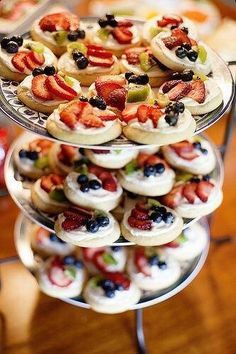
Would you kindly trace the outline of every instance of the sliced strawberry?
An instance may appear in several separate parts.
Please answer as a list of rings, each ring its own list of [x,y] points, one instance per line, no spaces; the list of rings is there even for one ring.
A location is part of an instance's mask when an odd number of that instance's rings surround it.
[[[125,107],[126,97],[127,91],[126,89],[122,87],[123,88],[118,88],[111,91],[106,102],[109,106],[114,107],[121,111],[123,111]]]
[[[168,36],[170,37],[166,37],[162,39],[163,42],[167,48],[171,50],[172,49],[178,46],[182,45],[182,41],[176,37],[174,36]]]
[[[101,247],[97,248],[82,248],[81,251],[82,249],[83,258],[87,261],[92,261],[94,256],[97,252],[104,251],[105,251],[105,247]]]
[[[105,83],[115,83],[121,87],[125,85],[126,83],[126,78],[120,75],[103,75],[96,79],[95,83],[96,89],[97,91],[97,88],[100,84]]]
[[[69,162],[73,161],[74,158],[76,153],[76,149],[74,147],[62,144],[60,147],[60,152],[58,153],[58,157],[60,161],[70,160],[69,161]]]
[[[90,54],[89,58],[88,56],[89,64],[93,66],[106,67],[111,67],[114,63],[114,59],[113,57],[107,58],[98,57],[92,56]]]
[[[207,202],[211,192],[214,187],[214,186],[211,182],[202,180],[202,181],[199,182],[197,186],[196,193],[199,198],[202,202]]]
[[[76,102],[72,102],[72,103],[67,105],[60,114],[60,120],[69,127],[69,128],[74,129],[79,119],[79,116],[84,108],[88,106],[89,107],[91,106],[86,102],[82,102],[78,101]],[[92,107],[91,110],[92,112]]]
[[[188,92],[186,96],[191,98],[200,104],[201,103],[202,103],[205,101],[206,93],[205,85],[203,81],[199,80],[193,80],[191,83],[191,87],[189,92]]]
[[[133,33],[126,27],[115,27],[111,32],[112,35],[114,39],[116,39],[118,43],[123,44],[130,44],[131,42],[133,37]]]
[[[178,242],[174,240],[175,241],[170,242],[166,244],[165,243],[165,247],[174,248],[178,248],[179,247],[179,243]]]
[[[83,225],[80,220],[77,220],[68,218],[63,221],[61,225],[64,230],[67,231],[72,231],[79,228]]]
[[[78,226],[77,227],[85,225],[87,220],[90,218],[86,216],[88,215],[83,215],[82,213],[74,212],[69,210],[65,212],[64,211],[64,215],[67,221],[69,220],[71,221],[75,221]]]
[[[35,70],[34,69],[38,67],[38,64],[34,61],[33,60],[29,52],[28,54],[24,56],[23,60],[24,62],[26,67],[31,71]]]
[[[187,200],[190,204],[194,204],[194,203],[196,199],[196,195],[197,183],[193,182],[188,182],[190,183],[186,183],[183,189],[183,195]]]
[[[42,66],[44,64],[45,60],[44,55],[36,52],[34,51],[30,51],[28,54],[28,55],[33,62],[39,66]]]
[[[117,189],[117,183],[115,179],[114,179],[112,175],[110,177],[105,179],[102,181],[102,185],[104,189],[111,192],[115,192]]]
[[[111,81],[108,78],[108,81],[104,81],[96,80],[95,82],[95,86],[98,96],[103,97],[106,102],[107,102],[112,91],[122,88],[122,85],[119,83]]]
[[[160,87],[160,88],[164,94],[167,93],[178,84],[181,83],[181,80],[170,80],[166,82]]]
[[[132,47],[134,48],[130,48],[126,49],[124,53],[129,64],[134,65],[138,64],[139,62],[139,55],[147,50],[143,47]]]
[[[147,160],[150,156],[150,154],[146,153],[140,152],[137,158],[137,162],[139,167],[144,167],[145,164]]]
[[[52,147],[53,143],[53,142],[50,141],[45,139],[36,139],[32,141],[29,144],[30,149],[33,150],[37,149],[37,151],[40,150],[40,151],[44,151],[48,152],[48,150]]]
[[[191,84],[182,81],[179,83],[174,87],[170,90],[169,91],[167,94],[170,100],[175,101],[179,100],[184,97],[187,96],[191,89]]]
[[[47,76],[43,75],[38,75],[32,78],[32,92],[34,96],[38,98],[46,101],[48,100],[52,100],[53,98],[53,96],[51,92],[47,90],[46,82]]]
[[[11,61],[14,67],[19,71],[23,73],[25,71],[26,67],[26,65],[24,59],[25,57],[28,53],[29,52],[21,51],[19,52],[18,52],[13,56]]]
[[[130,21],[126,20],[120,20],[122,21],[118,21],[118,27],[132,27],[133,25],[134,24]]]
[[[84,127],[93,128],[91,127],[99,128],[104,126],[102,119],[98,117],[92,113],[87,113],[89,114],[81,114],[83,115],[79,118],[79,122],[86,126]]]
[[[71,114],[67,112],[62,112],[60,115],[60,120],[71,129],[73,130],[75,127],[78,121],[78,119],[76,115],[75,114]]]
[[[150,112],[150,106],[143,104],[142,104],[138,107],[137,114],[137,115],[139,122],[144,123],[148,120],[149,110]]]
[[[56,266],[54,265],[50,267],[48,271],[48,277],[52,284],[53,284],[60,287],[65,287],[69,286],[72,282],[72,279],[67,276],[65,274],[63,265],[59,266]]]
[[[137,116],[137,106],[133,105],[130,105],[126,107],[122,112],[122,120],[127,123],[132,120],[136,118]]]
[[[66,82],[60,75],[56,74],[55,76],[54,74],[54,77],[57,83],[61,88],[65,90],[69,93],[75,97],[77,96],[77,92],[70,86],[66,83]]]
[[[60,86],[57,81],[59,81],[58,77],[57,75],[53,76],[51,75],[46,78],[46,86],[50,92],[51,92],[57,97],[70,101],[74,99],[77,95],[77,94],[73,89],[73,93],[71,93],[71,88],[69,87],[70,90],[65,89]]]
[[[88,48],[87,53],[88,56],[96,57],[98,58],[111,59],[113,55],[112,52],[109,51],[104,49],[103,47],[94,45],[88,45],[87,48]]]
[[[106,110],[104,111],[99,112],[99,118],[103,120],[104,121],[112,121],[117,119],[117,115],[110,111]]]
[[[179,28],[176,28],[172,30],[172,36],[176,37],[177,39],[181,41],[181,44],[186,43],[191,45],[191,43],[190,39],[186,33],[186,32]]]
[[[148,159],[145,162],[145,164],[153,166],[159,163],[161,163],[167,168],[169,167],[167,163],[166,164],[165,160],[161,159],[159,156],[155,155],[149,155]]]
[[[78,18],[74,15],[70,14],[66,12],[61,12],[63,13],[58,13],[50,14],[45,16],[39,21],[39,25],[42,31],[46,31],[53,32],[57,30],[57,28],[63,29],[63,30],[67,31],[71,30],[73,31],[79,28],[79,23]]]
[[[53,185],[60,186],[58,185],[63,185],[64,183],[64,177],[56,174],[51,174],[49,175],[53,184]]]
[[[110,176],[110,173],[109,172],[105,170],[105,168],[99,166],[93,165],[89,165],[88,168],[89,172],[95,175],[101,179],[100,175],[101,176],[104,172],[104,178],[106,178]]]
[[[101,250],[99,251],[94,253],[93,259],[92,260],[94,264],[99,271],[103,272],[103,273],[107,271],[107,264],[105,262],[103,257],[106,252],[104,251],[106,250]]]
[[[44,240],[44,239],[48,239],[48,238],[50,234],[50,232],[49,231],[45,229],[40,227],[36,232],[35,236],[36,240],[37,243],[42,244]]]
[[[195,150],[193,144],[186,140],[175,144],[170,145],[170,147],[174,150],[177,155],[186,160],[188,160],[190,161],[198,157],[199,156]]]
[[[148,204],[143,201],[140,201],[136,203],[135,207],[137,210],[144,211],[144,212],[148,210],[149,210],[149,208]]]
[[[161,200],[163,203],[165,205],[171,208],[176,208],[180,203],[181,202],[184,185],[182,184],[180,185],[174,186],[172,190],[166,195],[161,198]]]
[[[42,176],[41,179],[40,185],[43,190],[48,193],[49,193],[54,185],[51,179],[50,175],[46,176]]]
[[[93,153],[98,154],[108,154],[111,152],[108,150],[96,149],[92,149]]]
[[[137,269],[140,272],[147,276],[151,276],[151,271],[150,267],[148,263],[148,260],[145,254],[145,248],[141,247],[136,247],[134,253],[134,262]]]
[[[158,122],[160,118],[163,114],[161,110],[157,107],[150,107],[149,113],[149,117],[152,121],[154,129],[155,128],[157,128]]]
[[[173,25],[178,26],[182,23],[183,23],[183,21],[181,17],[177,16],[174,17],[170,16],[163,16],[162,19],[157,21],[157,25],[160,27],[165,27],[169,25]]]
[[[116,283],[117,284],[122,285],[125,290],[128,290],[130,286],[131,283],[128,277],[124,274],[120,272],[109,272],[105,273],[106,279],[108,279]]]
[[[135,218],[131,216],[128,217],[128,222],[131,227],[136,228],[142,230],[151,230],[152,226],[152,222],[149,220],[138,220]]]
[[[138,208],[134,208],[133,210],[132,208],[131,215],[131,216],[138,220],[148,220],[149,216],[148,215],[148,210],[139,210]]]

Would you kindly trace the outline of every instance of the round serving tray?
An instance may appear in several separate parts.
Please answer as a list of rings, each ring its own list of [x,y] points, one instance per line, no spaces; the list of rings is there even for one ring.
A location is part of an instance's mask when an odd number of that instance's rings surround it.
[[[12,198],[17,205],[23,212],[30,219],[51,232],[54,232],[54,227],[55,217],[50,216],[37,210],[33,205],[31,201],[31,194],[30,189],[33,182],[28,180],[24,177],[20,176],[15,167],[14,162],[14,151],[19,147],[25,142],[31,138],[33,139],[35,135],[28,133],[23,133],[14,143],[10,148],[7,155],[5,163],[5,179],[7,188]],[[224,170],[222,160],[220,155],[215,145],[207,138],[209,141],[215,153],[217,162],[216,166],[214,170],[211,175],[216,180],[217,184],[221,187],[223,183],[224,175]],[[134,244],[126,240],[121,236],[115,243],[121,246],[126,246]],[[184,228],[188,227],[193,223],[197,221],[200,218],[195,218],[193,219],[185,219]]]
[[[202,218],[200,222],[205,229],[208,235],[207,245],[200,255],[190,262],[187,262],[182,265],[182,274],[178,281],[170,287],[160,291],[152,292],[144,292],[139,302],[130,308],[130,310],[134,310],[151,306],[166,300],[177,294],[193,281],[202,268],[206,260],[208,254],[210,241],[209,232],[209,226],[206,218]],[[15,245],[20,259],[26,268],[34,275],[36,270],[39,265],[40,260],[34,253],[31,247],[30,240],[30,235],[27,229],[29,222],[21,213],[16,221],[14,234],[15,236]],[[90,305],[85,302],[82,296],[74,298],[63,298],[57,297],[61,300],[75,306],[90,309]]]
[[[17,99],[16,91],[19,84],[20,83],[2,78],[0,81],[0,110],[16,123],[28,130],[45,138],[59,142],[59,140],[51,136],[47,131],[45,127],[47,118],[47,115],[37,112],[27,107]],[[234,92],[234,87],[232,75],[226,64],[213,50],[208,47],[208,51],[211,57],[212,65],[212,76],[222,91],[223,97],[223,103],[214,111],[201,116],[195,116],[197,123],[196,134],[200,133],[208,128],[222,117],[229,107],[232,101]],[[106,149],[129,148],[139,148],[144,146],[129,140],[123,136],[121,136],[114,140],[98,146],[88,146],[95,149],[100,148]],[[88,30],[91,28],[97,19],[93,17],[82,18],[81,19],[87,26]],[[79,144],[73,144],[60,140],[69,145],[84,147],[88,147],[87,145]],[[139,20],[133,20],[138,26],[142,26],[143,22]],[[29,38],[29,31],[23,35]]]

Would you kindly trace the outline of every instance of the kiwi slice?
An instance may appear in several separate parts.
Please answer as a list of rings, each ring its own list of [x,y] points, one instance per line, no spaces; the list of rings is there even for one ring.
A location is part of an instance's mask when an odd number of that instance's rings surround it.
[[[73,50],[76,50],[84,54],[85,56],[87,52],[87,50],[86,46],[82,43],[76,42],[71,42],[73,43],[70,43],[67,45],[67,49],[71,54]]]
[[[157,200],[150,198],[148,198],[147,202],[149,207],[154,207],[161,206],[160,202],[157,201]]]
[[[165,94],[158,92],[156,96],[156,100],[158,104],[159,107],[163,108],[167,106],[170,102],[170,101],[167,94]]]
[[[204,46],[200,45],[198,47],[198,56],[202,63],[205,63],[207,58],[207,52]]]
[[[66,39],[68,34],[68,32],[66,31],[60,30],[62,31],[58,31],[53,35],[54,39],[58,45],[62,45]]]
[[[56,188],[52,190],[49,193],[49,197],[53,200],[54,200],[58,202],[66,202],[67,200],[63,190],[61,189]]]
[[[98,30],[97,33],[98,37],[103,41],[106,41],[108,39],[110,31],[108,30],[110,29],[102,28]]]
[[[48,156],[43,156],[41,157],[34,162],[34,167],[41,169],[44,169],[49,166],[49,161]]]
[[[132,161],[128,163],[125,167],[125,172],[127,175],[131,174],[135,171],[137,170],[138,166],[136,160],[132,160]]]
[[[67,76],[65,76],[64,79],[69,86],[73,87],[74,82],[73,81],[71,77]]]
[[[133,85],[128,88],[127,103],[128,101],[128,103],[145,101],[147,98],[149,94],[149,87],[144,85]]]
[[[176,175],[176,180],[177,182],[181,181],[185,182],[190,180],[193,176],[194,175],[189,173],[178,171]]]
[[[150,63],[149,56],[150,55],[146,52],[142,52],[144,53],[140,53],[139,57],[140,65],[141,69],[146,72],[149,71],[152,66]]]
[[[208,80],[208,77],[204,74],[199,72],[195,72],[195,74],[193,76],[193,80],[201,79],[199,80],[204,81]]]

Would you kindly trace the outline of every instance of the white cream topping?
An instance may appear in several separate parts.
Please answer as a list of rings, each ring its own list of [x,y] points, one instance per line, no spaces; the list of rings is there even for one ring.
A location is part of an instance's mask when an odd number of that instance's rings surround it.
[[[137,153],[135,150],[127,149],[118,149],[114,150],[109,150],[108,153],[97,153],[94,151],[90,150],[90,154],[91,152],[98,163],[101,162],[114,161],[123,161],[123,159],[127,159],[128,158],[132,159],[132,158],[136,157]]]
[[[125,55],[122,55],[121,62],[123,66],[126,70],[128,72],[132,72],[136,75],[146,74],[151,78],[160,77],[164,77],[168,75],[169,71],[167,70],[165,71],[161,70],[158,64],[153,66],[147,71],[142,70],[140,64],[135,64],[137,65],[131,64],[129,64],[127,60]]]
[[[48,193],[43,189],[41,187],[41,179],[38,179],[35,183],[33,187],[35,192],[36,192],[40,199],[45,203],[56,206],[68,206],[68,203],[66,203],[58,202],[50,198]]]

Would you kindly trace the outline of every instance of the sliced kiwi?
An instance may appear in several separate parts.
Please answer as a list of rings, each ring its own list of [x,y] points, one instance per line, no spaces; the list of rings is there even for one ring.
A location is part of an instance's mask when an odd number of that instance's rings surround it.
[[[104,253],[102,259],[103,257],[103,260],[106,264],[111,265],[117,265],[117,261],[116,260],[112,255],[108,253]]]
[[[102,28],[98,30],[97,33],[98,36],[102,41],[106,41],[108,38],[110,33],[109,29],[103,28]]]
[[[207,52],[204,46],[200,45],[198,45],[198,56],[202,63],[205,63],[207,58]]]
[[[77,50],[85,55],[86,55],[87,51],[87,50],[86,46],[82,43],[76,42],[71,42],[73,43],[69,43],[67,46],[67,49],[71,54],[73,50]]]
[[[129,162],[125,167],[125,173],[127,174],[131,174],[135,171],[137,170],[138,166],[136,160],[133,160]]]
[[[159,107],[163,108],[167,106],[170,102],[170,101],[167,94],[165,94],[158,92],[156,96],[156,100],[158,104]]]
[[[154,38],[160,31],[158,27],[157,26],[155,27],[150,27],[149,33],[150,33],[151,38]]]
[[[193,176],[193,174],[179,171],[176,174],[176,180],[177,182],[181,181],[185,182],[190,180]]]
[[[49,193],[49,197],[53,200],[57,201],[58,202],[66,202],[67,200],[65,195],[63,189],[56,188],[52,190]]]
[[[74,83],[74,82],[71,77],[67,76],[64,76],[64,79],[68,85],[72,87]]]
[[[72,266],[66,266],[65,273],[67,276],[73,280],[76,278],[76,269]]]
[[[147,98],[149,94],[150,90],[148,86],[142,85],[130,85],[128,89],[127,101],[128,103],[145,101]]]
[[[62,45],[65,41],[67,38],[68,32],[66,31],[60,30],[62,31],[56,31],[58,32],[54,33],[53,37],[56,42],[58,45]]]
[[[208,77],[204,74],[199,72],[195,72],[195,74],[193,76],[193,80],[201,79],[199,80],[204,81],[208,80]]]
[[[34,165],[34,167],[41,169],[44,169],[49,166],[49,161],[48,156],[43,156],[39,158],[40,159],[35,160]]]
[[[157,200],[150,198],[148,198],[147,202],[149,207],[156,206],[161,206],[160,202],[157,201]]]
[[[152,66],[150,63],[149,56],[150,55],[146,52],[142,52],[144,53],[140,53],[139,57],[140,65],[141,69],[146,72],[148,72]]]

